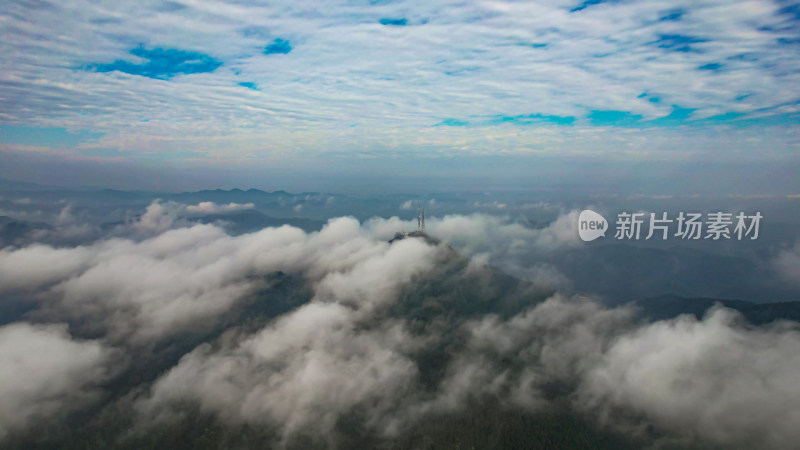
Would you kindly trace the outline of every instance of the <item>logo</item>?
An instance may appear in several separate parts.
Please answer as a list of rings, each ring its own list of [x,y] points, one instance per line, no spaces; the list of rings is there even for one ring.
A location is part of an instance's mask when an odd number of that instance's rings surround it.
[[[654,213],[636,212],[632,213],[624,212],[618,214],[616,224],[614,238],[618,240],[643,240],[658,239],[665,240],[671,237],[687,240],[742,240],[748,237],[753,241],[759,237],[760,222],[763,216],[760,212],[750,215],[743,212],[736,213],[719,211],[707,213],[697,213],[680,211],[674,219],[670,217],[668,212],[662,212],[659,216]],[[606,235],[609,225],[603,216],[591,210],[583,210],[578,217],[578,233],[581,240],[588,242]]]
[[[605,237],[605,234],[608,228],[608,223],[604,217],[598,213],[591,210],[584,210],[579,214],[578,225],[578,229],[579,237],[584,241],[592,241],[601,236]]]

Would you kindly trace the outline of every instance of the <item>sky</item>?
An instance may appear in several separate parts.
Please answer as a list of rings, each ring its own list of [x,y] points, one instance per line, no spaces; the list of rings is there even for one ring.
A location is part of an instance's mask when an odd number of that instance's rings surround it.
[[[48,184],[150,189],[242,187],[343,190],[388,189],[432,188],[560,186],[582,180],[613,187],[622,180],[656,192],[689,191],[790,194],[800,192],[793,168],[800,164],[800,3],[774,0],[630,1],[579,0],[538,2],[464,1],[229,2],[217,1],[132,2],[107,4],[77,1],[6,1],[0,7],[0,177]]]

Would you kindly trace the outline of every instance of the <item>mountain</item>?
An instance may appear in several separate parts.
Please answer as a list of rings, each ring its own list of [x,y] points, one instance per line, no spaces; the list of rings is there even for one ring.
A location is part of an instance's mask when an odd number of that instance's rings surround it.
[[[748,322],[754,325],[761,325],[780,320],[787,320],[800,321],[800,301],[786,302],[758,303],[748,301],[706,298],[687,298],[672,294],[638,300],[632,303],[642,309],[645,317],[652,321],[665,320],[671,319],[683,314],[691,314],[698,318],[702,318],[706,311],[717,303],[740,312]]]
[[[418,238],[422,239],[431,245],[436,245],[440,244],[440,241],[430,236],[423,231],[415,231],[406,233],[402,232],[397,232],[394,237],[394,238],[389,241],[391,243],[405,239],[410,238]]]
[[[781,284],[767,282],[774,276],[769,267],[750,254],[730,255],[677,246],[670,248],[645,247],[615,242],[611,244],[581,246],[556,253],[547,260],[561,271],[573,284],[577,291],[602,295],[607,303],[612,306],[660,295],[672,294],[692,298],[702,297],[732,299],[760,302],[769,299],[773,301],[792,301],[797,298],[794,290]]]
[[[4,179],[0,179],[0,191],[40,191],[45,190],[58,189],[57,187],[49,186],[42,185],[34,183],[10,180]]]
[[[274,202],[283,200],[288,201],[298,197],[305,197],[308,193],[292,194],[282,190],[272,192],[268,192],[257,189],[249,189],[246,191],[236,188],[229,190],[218,189],[212,190],[204,190],[192,192],[185,192],[173,194],[161,194],[162,198],[185,203],[195,203],[203,201],[211,201],[217,203],[255,203]]]
[[[19,239],[23,238],[33,231],[38,230],[49,230],[53,228],[49,225],[44,223],[19,221],[7,216],[0,216],[0,248],[7,245],[17,244]]]
[[[89,186],[72,186],[68,187],[44,184],[4,179],[0,179],[0,192],[34,192],[57,191],[66,192],[89,191],[93,191],[100,190],[101,188]]]

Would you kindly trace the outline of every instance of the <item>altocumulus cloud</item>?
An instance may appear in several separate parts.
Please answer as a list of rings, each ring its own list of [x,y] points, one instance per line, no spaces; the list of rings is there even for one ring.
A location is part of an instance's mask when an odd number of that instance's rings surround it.
[[[273,154],[261,144],[267,134],[277,155],[290,149],[316,153],[318,148],[353,149],[352,140],[376,149],[389,136],[410,148],[459,148],[490,153],[496,148],[520,152],[536,149],[611,152],[623,145],[645,157],[635,144],[646,133],[648,155],[678,148],[699,153],[732,147],[790,155],[794,138],[790,125],[796,119],[798,98],[789,94],[797,83],[796,18],[792,8],[769,0],[745,1],[705,0],[692,2],[601,2],[583,7],[582,1],[441,3],[414,1],[359,6],[337,1],[311,14],[303,4],[247,5],[213,1],[170,8],[154,3],[118,4],[113,11],[74,1],[37,8],[25,2],[4,2],[0,10],[12,40],[4,41],[3,56],[8,77],[2,79],[4,115],[32,125],[91,130],[107,134],[81,146],[80,150],[125,148],[128,152],[187,151],[211,157],[233,147],[264,157]],[[670,131],[671,126],[697,124],[734,127],[735,134],[711,129]],[[619,117],[620,125],[652,129],[620,132],[591,119]],[[774,129],[769,136],[732,123],[740,118]],[[179,120],[167,120],[158,111],[165,101]],[[262,87],[242,95],[239,85]],[[387,100],[398,113],[385,115]],[[358,137],[348,128],[360,123]],[[484,127],[494,127],[490,139]]]
[[[791,248],[783,249],[775,258],[772,262],[774,269],[779,277],[786,282],[800,286],[800,244],[797,244]]]

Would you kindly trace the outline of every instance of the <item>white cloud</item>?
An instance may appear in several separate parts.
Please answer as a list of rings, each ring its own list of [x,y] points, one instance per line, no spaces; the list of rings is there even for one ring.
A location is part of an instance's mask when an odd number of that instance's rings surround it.
[[[792,248],[782,250],[772,262],[774,268],[781,279],[793,285],[800,286],[800,245],[796,245]]]
[[[456,412],[489,396],[507,406],[539,411],[550,409],[553,383],[571,388],[568,398],[576,409],[605,424],[647,439],[664,438],[683,444],[707,444],[747,448],[785,448],[798,439],[796,426],[800,390],[794,381],[800,374],[796,350],[800,337],[795,323],[753,329],[739,324],[736,312],[715,308],[702,322],[685,316],[669,321],[641,325],[629,308],[608,309],[587,299],[558,296],[505,320],[491,314],[461,325],[466,340],[447,365],[445,374],[434,392],[423,394],[417,382],[417,366],[410,354],[421,345],[437,345],[438,334],[408,335],[402,320],[362,315],[338,302],[313,302],[287,315],[253,335],[217,348],[203,344],[154,385],[151,395],[137,406],[148,417],[168,419],[182,401],[193,400],[224,419],[277,426],[286,439],[294,432],[314,430],[312,436],[327,436],[338,418],[356,407],[367,408],[367,425],[382,433],[398,433],[431,416]],[[657,432],[648,436],[647,423]]]
[[[556,296],[538,306],[504,321],[492,315],[466,325],[470,335],[466,348],[448,368],[448,373],[435,402],[416,406],[418,412],[460,408],[465,401],[487,395],[503,398],[505,402],[536,410],[548,407],[548,385],[578,386],[571,398],[576,408],[608,426],[647,438],[648,426],[659,431],[654,435],[684,445],[701,443],[736,448],[788,448],[800,439],[796,425],[800,401],[800,389],[795,381],[800,374],[800,331],[796,323],[787,322],[756,328],[743,325],[739,313],[716,306],[700,321],[689,316],[648,324],[637,324],[630,309],[607,309],[593,302]],[[521,365],[499,364],[504,358],[510,358]]]
[[[374,299],[392,286],[382,284],[376,271],[364,267],[391,263],[378,257],[387,252],[392,255],[413,248],[413,243],[390,247],[385,241],[377,241],[364,232],[354,218],[333,219],[319,232],[308,234],[299,229],[285,226],[233,237],[214,225],[199,225],[169,230],[138,242],[121,238],[102,240],[90,245],[66,248],[35,245],[19,249],[0,250],[0,292],[15,289],[41,291],[44,299],[62,314],[75,317],[90,316],[107,328],[108,333],[116,339],[132,337],[136,340],[147,341],[212,322],[260,284],[259,277],[278,270],[303,274],[318,284],[318,296],[347,289],[351,301]],[[173,226],[173,216],[164,213],[165,205],[155,202],[134,226],[149,231]],[[391,266],[394,278],[401,279],[411,268]],[[346,276],[351,270],[370,282],[363,285]]]
[[[97,398],[96,384],[105,380],[109,374],[107,367],[111,356],[110,351],[98,342],[73,340],[67,332],[65,325],[33,325],[26,323],[15,323],[0,327],[0,399],[0,439],[10,431],[20,429],[34,423],[56,418],[63,413],[83,406]]]
[[[168,230],[177,225],[181,214],[185,206],[174,202],[168,202],[164,203],[159,200],[154,200],[146,209],[145,213],[132,223],[131,227],[135,230],[144,233],[153,233],[157,234]]]
[[[558,400],[594,421],[648,438],[670,437],[680,444],[783,449],[798,441],[800,358],[800,333],[795,322],[756,327],[741,324],[737,314],[717,307],[702,320],[685,317],[650,324],[641,322],[630,308],[610,309],[588,299],[560,294],[508,317],[493,314],[462,317],[454,309],[433,317],[430,327],[396,313],[401,295],[421,278],[437,276],[452,252],[414,238],[387,244],[394,232],[416,224],[396,218],[371,220],[362,225],[353,218],[334,218],[319,232],[309,233],[287,226],[232,237],[214,225],[184,226],[185,205],[155,202],[138,222],[144,234],[136,239],[115,237],[80,246],[57,248],[41,244],[0,251],[0,293],[27,294],[60,321],[78,319],[101,324],[101,342],[71,339],[64,326],[17,324],[0,327],[0,397],[0,434],[77,408],[94,398],[95,387],[108,377],[111,344],[128,350],[131,358],[144,358],[136,344],[151,343],[185,330],[197,330],[221,317],[261,283],[262,276],[278,270],[304,277],[313,293],[311,300],[253,330],[234,327],[217,340],[196,347],[154,382],[128,397],[144,422],[176,419],[190,403],[226,423],[273,427],[286,443],[299,433],[327,440],[341,418],[355,412],[362,414],[365,432],[391,437],[422,421],[460,411],[477,399],[492,398],[504,407],[540,411],[552,408],[553,384],[567,391]],[[569,211],[544,228],[533,229],[507,219],[483,215],[431,217],[428,230],[471,257],[454,277],[478,278],[494,260],[509,261],[520,253],[550,251],[575,245],[576,211]],[[419,351],[445,345],[449,357],[434,385],[421,386]],[[548,288],[567,289],[570,282],[553,267],[538,264],[516,274]],[[794,252],[786,251],[778,260],[779,267],[792,267]],[[435,296],[423,295],[424,306],[435,310]]]
[[[579,243],[576,229],[578,210],[573,210],[560,216],[545,228],[537,229],[528,227],[507,217],[501,217],[484,214],[458,215],[447,215],[443,217],[426,217],[426,231],[432,236],[442,240],[468,254],[488,252],[494,255],[519,253],[530,249],[551,250],[565,246],[575,245]],[[388,219],[374,218],[364,223],[366,228],[379,237],[389,239],[398,231],[416,229],[416,220],[402,221],[397,216]]]
[[[456,408],[469,398],[479,398],[484,395],[505,392],[508,397],[504,400],[528,408],[536,409],[547,406],[543,391],[545,384],[554,380],[574,382],[582,373],[598,363],[603,351],[615,336],[630,329],[633,311],[623,308],[610,310],[585,299],[569,299],[557,294],[540,305],[504,321],[493,315],[468,323],[463,327],[470,333],[467,345],[448,369],[448,378],[442,383],[443,391],[437,401],[450,408]],[[497,358],[512,358],[522,363],[517,373],[496,365]]]
[[[141,233],[150,234],[157,234],[175,227],[188,225],[188,221],[184,220],[188,217],[205,214],[220,214],[255,208],[253,203],[241,204],[236,203],[218,204],[209,201],[201,202],[196,205],[188,205],[172,201],[164,202],[160,200],[154,200],[146,209],[145,213],[130,224],[131,228]]]
[[[296,432],[313,428],[315,436],[329,434],[339,417],[358,406],[369,410],[367,424],[384,431],[398,399],[414,385],[418,367],[408,354],[423,344],[423,338],[411,336],[403,321],[381,318],[380,311],[397,298],[397,290],[415,277],[432,269],[438,251],[417,239],[408,239],[390,246],[383,244],[356,255],[351,252],[354,241],[342,243],[351,249],[337,248],[315,270],[326,270],[316,284],[314,300],[281,317],[257,333],[219,349],[204,344],[183,358],[180,363],[156,383],[149,398],[138,404],[147,417],[169,420],[182,400],[196,400],[203,410],[215,413],[228,421],[256,423],[275,426],[286,439]]]
[[[359,405],[369,410],[369,422],[379,422],[381,415],[388,414],[413,383],[417,372],[416,364],[405,354],[417,344],[400,323],[385,322],[375,329],[357,329],[362,326],[353,320],[353,311],[339,304],[314,302],[283,317],[275,323],[232,347],[215,351],[209,346],[201,346],[182,359],[180,364],[158,381],[152,390],[152,397],[138,407],[148,415],[161,413],[163,418],[170,415],[169,405],[185,400],[197,400],[203,410],[215,413],[228,421],[276,426],[287,438],[296,432],[312,428],[316,436],[324,436],[332,430],[338,418]]]
[[[205,201],[207,202],[201,202],[196,205],[187,205],[185,210],[189,213],[196,214],[214,214],[225,213],[249,209],[254,209],[254,203],[239,204],[237,203],[230,203],[221,205],[211,202]]]
[[[669,322],[659,322],[618,338],[605,354],[601,362],[588,373],[581,400],[589,407],[598,409],[602,418],[614,413],[625,415],[640,414],[658,427],[681,435],[688,440],[697,437],[714,444],[739,448],[790,448],[800,439],[800,431],[796,425],[800,419],[800,387],[796,382],[800,373],[800,331],[795,324],[786,323],[758,329],[750,329],[737,323],[742,319],[731,310],[716,308],[701,322],[688,315]]]

